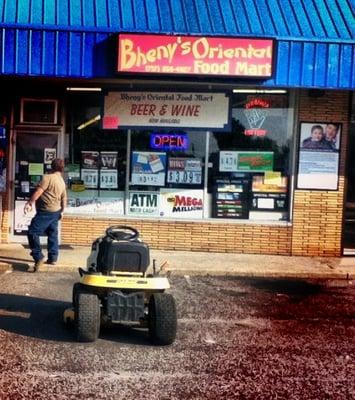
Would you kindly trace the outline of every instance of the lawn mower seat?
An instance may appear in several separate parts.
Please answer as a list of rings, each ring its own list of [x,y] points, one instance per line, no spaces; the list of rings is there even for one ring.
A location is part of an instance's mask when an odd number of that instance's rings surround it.
[[[98,251],[96,265],[97,272],[101,272],[103,274],[108,274],[113,271],[118,272],[128,272],[145,273],[150,263],[149,248],[147,244],[138,240],[131,240],[121,239],[117,240],[105,235],[98,244]]]

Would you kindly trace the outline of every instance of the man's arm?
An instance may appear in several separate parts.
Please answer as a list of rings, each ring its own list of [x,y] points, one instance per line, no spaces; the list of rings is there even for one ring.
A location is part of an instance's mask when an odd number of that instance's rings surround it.
[[[35,191],[30,198],[26,203],[24,209],[25,212],[28,212],[32,210],[33,205],[39,198],[43,193],[45,191],[39,185]]]

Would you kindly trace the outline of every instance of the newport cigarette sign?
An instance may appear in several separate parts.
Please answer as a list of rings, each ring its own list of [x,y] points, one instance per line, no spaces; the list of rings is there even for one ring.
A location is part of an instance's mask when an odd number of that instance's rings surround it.
[[[236,38],[214,37],[179,36],[159,35],[120,34],[118,40],[118,72],[123,72],[169,74],[208,75],[234,76],[268,78],[272,76],[273,46],[273,39],[265,39]]]

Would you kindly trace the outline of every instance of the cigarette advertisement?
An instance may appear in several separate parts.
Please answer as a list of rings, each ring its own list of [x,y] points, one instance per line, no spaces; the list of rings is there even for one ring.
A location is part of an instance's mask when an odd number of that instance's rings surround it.
[[[194,185],[195,184],[201,184],[202,180],[202,164],[200,159],[189,159],[185,158],[169,157],[168,163],[167,182],[169,183]]]
[[[165,184],[166,153],[150,152],[132,152],[132,167],[131,184],[134,185],[159,186],[164,186]]]

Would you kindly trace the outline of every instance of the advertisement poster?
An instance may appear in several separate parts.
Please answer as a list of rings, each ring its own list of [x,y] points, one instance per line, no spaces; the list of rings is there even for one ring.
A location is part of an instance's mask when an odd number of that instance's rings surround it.
[[[90,192],[80,193],[68,191],[68,205],[65,210],[65,214],[99,214],[124,215],[124,192],[115,192],[114,197],[111,192],[109,197],[97,196],[97,192],[91,193]]]
[[[35,207],[32,208],[32,211],[25,214],[24,211],[24,207],[27,201],[23,200],[19,201],[17,200],[15,201],[14,220],[14,232],[18,234],[20,233],[27,232],[32,219],[36,213]]]
[[[273,152],[252,152],[220,151],[219,168],[219,172],[254,172],[273,171],[273,159],[274,155]]]
[[[272,76],[273,44],[273,39],[207,37],[203,36],[160,35],[120,34],[118,40],[118,72],[173,74],[187,74],[253,77],[266,78]]]
[[[44,151],[44,163],[47,164],[51,164],[52,162],[56,157],[56,148],[45,148]]]
[[[165,177],[166,157],[166,153],[150,152],[132,152],[132,168],[131,185],[165,186]]]
[[[155,130],[157,127],[182,128],[192,128],[220,130],[228,130],[230,126],[230,115],[229,96],[225,93],[218,93],[212,92],[208,93],[184,92],[142,92],[132,91],[120,92],[109,92],[104,99],[104,106],[103,129],[129,128],[133,127],[136,129],[153,127]]]
[[[85,169],[98,169],[99,167],[99,152],[95,151],[81,151],[81,167]]]
[[[160,216],[164,217],[183,218],[202,218],[204,205],[203,198],[203,190],[188,190],[160,189]]]
[[[160,195],[159,192],[129,192],[129,201],[128,214],[132,215],[147,216],[159,216],[159,199]]]
[[[31,175],[37,175],[37,176],[45,174],[44,173],[44,164],[40,163],[29,163],[28,166],[28,174]]]
[[[299,150],[298,171],[297,188],[302,189],[337,190],[338,186],[339,154],[341,135],[341,124],[337,123],[331,123],[315,122],[313,123],[301,123],[300,128],[300,141]]]
[[[84,183],[85,187],[88,188],[96,189],[98,186],[98,176],[99,178],[98,170],[96,169],[81,169],[81,179]]]
[[[101,169],[117,169],[117,162],[118,152],[106,151],[101,151],[100,154],[100,161]]]
[[[194,159],[180,158],[170,157],[168,161],[167,183],[186,184],[201,184],[202,180],[202,164],[200,159]]]
[[[116,169],[112,170],[106,169],[101,169],[100,172],[100,188],[103,189],[117,189],[118,187],[118,174]]]

